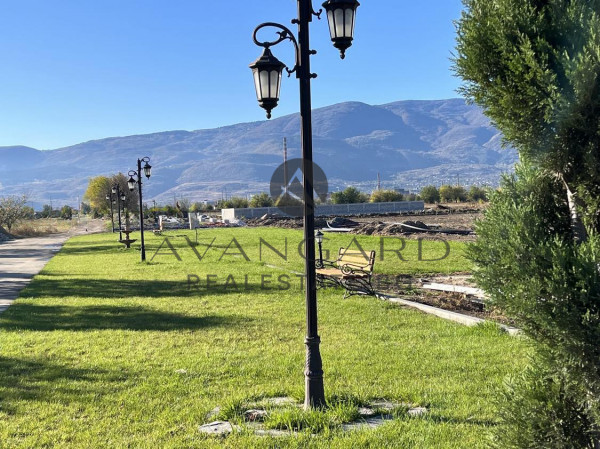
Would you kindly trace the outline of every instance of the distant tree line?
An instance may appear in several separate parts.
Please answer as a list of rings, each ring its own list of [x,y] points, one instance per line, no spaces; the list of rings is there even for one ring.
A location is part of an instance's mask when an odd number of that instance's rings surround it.
[[[404,194],[392,189],[380,189],[373,191],[370,195],[361,191],[355,187],[351,186],[341,191],[333,192],[327,202],[333,204],[373,203],[384,202],[412,201],[421,200],[427,203],[452,202],[486,202],[488,198],[487,189],[473,185],[468,190],[462,186],[443,185],[438,188],[432,184],[423,188],[419,194],[413,193]],[[288,195],[284,195],[276,201],[264,192],[255,195],[249,200],[243,197],[236,196],[217,202],[216,209],[231,208],[250,208],[296,205],[301,204],[298,200]],[[316,204],[320,203],[319,199],[315,199]]]
[[[373,191],[371,195],[361,192],[356,187],[349,187],[342,191],[331,193],[331,202],[334,204],[344,204],[374,202],[386,202],[409,201],[421,200],[427,203],[450,202],[486,202],[488,198],[486,189],[478,186],[471,186],[468,190],[462,186],[442,185],[440,188],[430,185],[423,188],[419,194],[403,194],[394,190],[389,190],[381,189]]]
[[[438,188],[433,185],[428,185],[422,189],[419,196],[425,203],[452,202],[488,202],[488,194],[487,189],[473,185],[467,190],[464,186],[443,185]]]
[[[443,185],[439,188],[431,185],[423,188],[419,194],[414,193],[404,194],[392,189],[379,189],[374,191],[369,195],[352,186],[340,191],[332,193],[327,203],[334,204],[339,204],[391,202],[423,200],[427,203],[448,202],[487,202],[487,190],[477,186],[471,186],[468,191],[464,186]],[[189,212],[200,213],[229,208],[251,208],[301,205],[300,201],[286,193],[275,201],[267,192],[261,192],[248,199],[246,197],[236,196],[220,200],[214,206],[200,202],[192,202],[188,199],[184,198],[177,199],[173,205],[166,205],[149,208],[145,206],[144,211],[145,217],[161,215],[185,217]],[[90,209],[93,215],[100,216],[110,212],[110,204],[106,197],[106,193],[103,198],[101,193],[108,190],[108,186],[113,184],[111,179],[102,176],[91,179],[85,196],[90,202],[90,206],[84,203],[82,207]],[[136,203],[130,210],[133,214],[137,214],[137,194],[134,190],[135,195],[132,195]],[[128,199],[125,205],[130,205],[132,201]],[[320,204],[321,200],[315,199],[316,204]]]
[[[330,198],[331,204],[348,204],[373,202],[371,203],[386,202],[411,201],[419,200],[419,196],[415,194],[403,194],[395,190],[387,189],[379,189],[374,191],[369,195],[360,191],[355,187],[350,186],[341,191],[332,193]]]

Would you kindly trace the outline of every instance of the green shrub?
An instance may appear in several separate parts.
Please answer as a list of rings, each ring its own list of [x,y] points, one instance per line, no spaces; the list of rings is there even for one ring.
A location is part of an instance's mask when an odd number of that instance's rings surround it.
[[[395,190],[390,190],[381,189],[373,191],[370,197],[370,202],[374,203],[381,202],[394,202],[403,201],[403,195]]]
[[[423,187],[420,193],[420,196],[424,202],[429,203],[436,203],[440,201],[440,195],[439,191],[437,187],[433,185]]]
[[[331,200],[333,204],[344,204],[359,203],[363,203],[368,201],[368,196],[360,191],[354,187],[348,187],[344,190],[339,192],[335,192],[331,194]]]

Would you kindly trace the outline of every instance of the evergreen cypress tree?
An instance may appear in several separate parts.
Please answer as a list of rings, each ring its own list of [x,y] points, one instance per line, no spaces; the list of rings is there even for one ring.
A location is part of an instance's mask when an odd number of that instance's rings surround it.
[[[535,344],[535,356],[530,369],[510,384],[501,416],[506,425],[497,435],[498,446],[520,448],[600,448],[600,275],[598,269],[600,251],[600,1],[596,0],[463,0],[466,8],[457,25],[457,52],[454,71],[465,80],[461,93],[479,105],[503,133],[507,142],[519,151],[521,162],[514,175],[503,179],[500,190],[492,195],[491,204],[477,230],[479,238],[469,253],[477,265],[476,278],[495,303],[516,319]]]

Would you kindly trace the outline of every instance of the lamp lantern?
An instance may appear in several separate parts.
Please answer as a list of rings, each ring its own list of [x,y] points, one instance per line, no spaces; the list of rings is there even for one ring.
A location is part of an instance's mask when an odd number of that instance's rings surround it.
[[[318,244],[322,244],[324,234],[320,231],[322,230],[318,230],[315,234],[315,239]]]
[[[326,12],[329,26],[331,39],[335,48],[339,49],[341,58],[345,59],[345,52],[352,44],[354,34],[356,11],[360,3],[356,0],[328,0],[322,5]]]
[[[149,164],[147,160],[143,168],[144,174],[145,175],[147,179],[149,179],[151,175],[151,168],[152,168]]]
[[[132,191],[134,190],[136,185],[136,180],[132,177],[134,176],[130,176],[129,180],[127,182],[129,190]]]
[[[258,102],[261,107],[267,111],[267,118],[271,118],[271,110],[276,107],[279,102],[282,73],[286,65],[275,57],[267,46],[265,48],[262,55],[254,62],[249,66],[252,70],[254,78],[255,88]]]

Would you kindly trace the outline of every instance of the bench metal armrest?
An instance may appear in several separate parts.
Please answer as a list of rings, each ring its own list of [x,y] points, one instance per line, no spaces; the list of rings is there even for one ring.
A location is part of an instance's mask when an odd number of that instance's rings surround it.
[[[339,267],[339,268],[342,273],[346,275],[357,274],[372,276],[372,271],[364,268],[366,268],[367,267],[350,264],[344,264]]]

